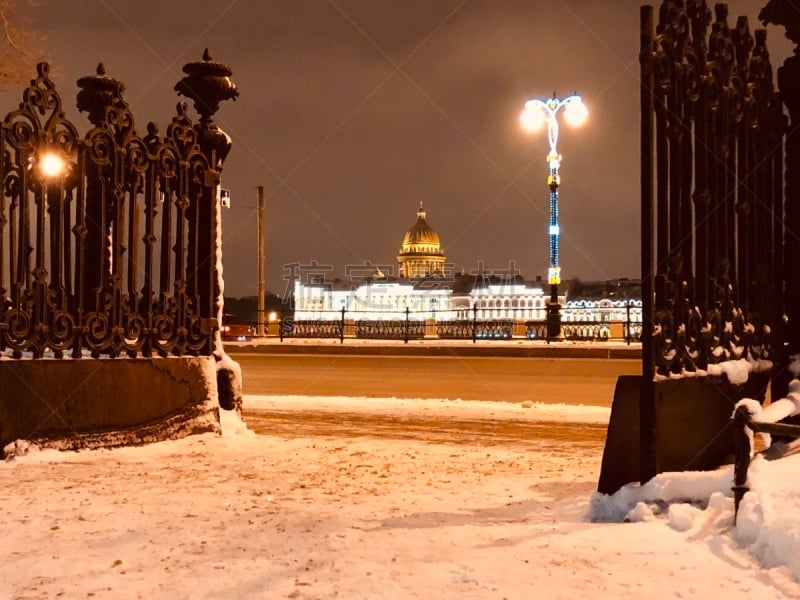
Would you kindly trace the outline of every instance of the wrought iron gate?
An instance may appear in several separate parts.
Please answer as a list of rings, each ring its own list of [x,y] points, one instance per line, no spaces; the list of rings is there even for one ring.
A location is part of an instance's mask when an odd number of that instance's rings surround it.
[[[797,279],[793,263],[799,255],[791,249],[798,230],[792,212],[797,212],[798,198],[788,187],[784,203],[784,137],[788,128],[781,97],[775,90],[764,28],[751,33],[747,19],[741,16],[731,27],[726,4],[717,4],[712,15],[705,0],[667,0],[661,3],[656,20],[651,6],[641,9],[641,188],[643,311],[643,385],[640,408],[640,465],[643,482],[655,474],[655,421],[654,380],[707,370],[710,365],[731,359],[770,360],[773,366],[773,395],[785,393],[787,349],[798,348],[797,311],[786,294]],[[787,155],[787,165],[791,173],[792,157]]]
[[[202,61],[185,65],[185,76],[174,89],[192,100],[201,119],[193,123],[183,102],[162,136],[154,123],[148,123],[144,137],[138,134],[120,82],[108,76],[101,64],[96,75],[79,79],[78,109],[87,113],[92,127],[83,137],[65,115],[46,63],[38,65],[38,76],[25,91],[19,108],[6,116],[0,128],[0,296],[0,348],[18,359],[26,353],[37,359],[49,352],[59,358],[69,351],[74,359],[88,353],[97,356],[210,355],[214,350],[220,309],[219,191],[221,168],[231,146],[230,138],[212,122],[221,101],[238,97],[227,66],[213,62],[207,50]]]

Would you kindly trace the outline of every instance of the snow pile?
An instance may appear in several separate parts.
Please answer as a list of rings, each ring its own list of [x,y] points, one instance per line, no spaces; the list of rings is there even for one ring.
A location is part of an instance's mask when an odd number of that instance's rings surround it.
[[[729,537],[735,546],[747,550],[765,569],[782,568],[796,581],[800,581],[800,488],[797,482],[797,474],[800,470],[800,456],[791,456],[773,462],[757,455],[750,465],[748,483],[751,491],[744,495],[734,526],[733,475],[732,465],[710,472],[667,473],[658,475],[644,485],[629,484],[610,497],[596,492],[591,499],[589,520],[603,522],[647,522],[662,519],[670,529],[686,534],[688,541],[703,541],[711,546],[726,543]]]
[[[709,375],[726,375],[729,382],[734,385],[740,385],[746,383],[749,377],[749,373],[753,370],[755,365],[746,359],[740,359],[736,360],[724,361],[717,364],[708,364],[707,371]]]
[[[593,494],[589,519],[596,522],[611,522],[638,521],[636,515],[641,514],[641,508],[636,509],[638,504],[652,505],[657,508],[665,508],[672,503],[690,502],[705,503],[716,492],[732,496],[733,475],[732,467],[710,472],[697,472],[663,473],[656,476],[644,485],[633,483],[626,485],[614,494],[610,496],[598,493]]]
[[[800,517],[797,512],[800,507],[800,488],[797,484],[797,476],[800,469],[800,455],[769,462],[758,456],[753,462],[748,472],[751,491],[745,495],[740,506],[735,534],[740,544],[748,548],[765,568],[787,566],[796,580],[800,580]]]
[[[253,432],[249,430],[245,422],[237,411],[233,410],[226,410],[222,409],[219,411],[220,417],[220,424],[223,436],[233,438],[241,437],[256,436]]]

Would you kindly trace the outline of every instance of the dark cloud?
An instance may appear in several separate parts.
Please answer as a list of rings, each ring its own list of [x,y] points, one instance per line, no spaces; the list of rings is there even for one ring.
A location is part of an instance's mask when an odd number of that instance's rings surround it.
[[[242,296],[256,292],[255,186],[266,186],[268,286],[282,292],[283,264],[312,261],[333,264],[340,275],[348,264],[362,261],[393,262],[406,228],[413,224],[419,200],[425,203],[431,225],[439,232],[448,260],[460,268],[482,263],[500,269],[513,260],[527,277],[547,273],[547,242],[546,135],[523,134],[516,121],[526,98],[581,92],[591,110],[590,122],[580,130],[563,129],[558,146],[563,155],[561,201],[563,275],[592,279],[639,275],[638,140],[638,1],[434,0],[138,0],[50,0],[35,11],[35,22],[47,36],[48,55],[71,117],[83,120],[73,108],[77,77],[92,73],[98,61],[105,61],[109,74],[124,81],[141,131],[150,119],[166,125],[177,101],[172,89],[185,62],[198,60],[204,48],[232,68],[242,95],[237,102],[224,105],[217,120],[234,139],[234,149],[225,167],[224,186],[232,190],[233,207],[224,214],[225,273],[227,293]],[[761,2],[731,1],[731,25],[740,12],[750,16],[752,28]],[[776,65],[789,53],[778,30],[769,30]],[[5,111],[18,103],[17,91],[8,90],[0,98]]]

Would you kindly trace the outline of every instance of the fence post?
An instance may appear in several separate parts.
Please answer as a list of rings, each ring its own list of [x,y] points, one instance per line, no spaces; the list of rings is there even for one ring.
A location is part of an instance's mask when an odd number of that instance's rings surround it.
[[[631,337],[630,333],[631,327],[631,315],[630,311],[631,307],[631,303],[630,299],[626,299],[626,342],[629,346],[631,342]]]
[[[405,324],[404,339],[404,343],[408,343],[409,339],[409,316],[410,310],[408,306],[405,309]]]
[[[340,339],[340,343],[343,344],[345,329],[345,314],[346,310],[344,306],[343,306],[341,310],[341,318]]]
[[[741,500],[749,489],[747,485],[747,475],[750,462],[751,442],[746,430],[749,417],[749,412],[746,406],[738,406],[734,412],[733,421],[734,421],[733,428],[735,459],[734,466],[734,486],[731,488],[734,493],[734,500],[735,504],[734,513],[734,525],[735,525],[739,507]]]
[[[642,375],[639,408],[639,440],[640,482],[645,483],[656,475],[655,397],[654,377],[653,322],[655,310],[653,299],[655,267],[654,250],[655,200],[653,193],[653,152],[654,140],[653,136],[655,103],[655,77],[652,56],[655,49],[655,28],[653,20],[653,7],[643,5],[640,9],[640,63],[641,83],[640,88],[641,140],[640,158],[641,212],[640,220],[641,242],[642,312],[641,334],[642,354]]]
[[[473,303],[473,313],[472,334],[472,338],[474,344],[477,340],[477,303]]]
[[[193,177],[189,177],[191,189],[186,191],[195,195],[187,210],[189,220],[187,261],[189,267],[186,285],[188,291],[197,295],[198,306],[196,310],[201,320],[201,327],[207,328],[209,335],[221,325],[223,310],[222,290],[224,286],[218,258],[221,254],[222,239],[219,191],[223,164],[231,149],[231,138],[212,121],[222,101],[236,99],[239,95],[237,88],[230,78],[232,74],[231,69],[214,61],[206,48],[201,61],[188,63],[182,68],[186,75],[173,87],[177,93],[192,100],[200,119],[194,128],[198,147],[208,161],[208,166],[204,171],[202,181],[195,182]],[[221,356],[223,352],[220,335],[215,335],[208,343],[211,351],[206,353]]]
[[[550,342],[550,328],[546,323],[545,330],[545,335],[546,343],[549,344]]]

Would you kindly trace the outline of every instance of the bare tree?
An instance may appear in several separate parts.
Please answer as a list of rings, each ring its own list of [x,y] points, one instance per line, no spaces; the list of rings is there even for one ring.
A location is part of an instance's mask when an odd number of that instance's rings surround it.
[[[0,0],[0,87],[29,80],[34,72],[33,67],[44,56],[44,36],[32,27],[28,11],[37,4],[37,0]]]

